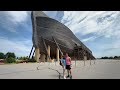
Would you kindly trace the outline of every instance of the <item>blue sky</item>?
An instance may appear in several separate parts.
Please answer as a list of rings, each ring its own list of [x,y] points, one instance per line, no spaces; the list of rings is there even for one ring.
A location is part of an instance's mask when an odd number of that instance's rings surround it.
[[[96,58],[98,58],[102,56],[112,56],[116,55],[120,56],[120,12],[118,11],[44,11],[48,16],[57,20],[64,24],[71,29],[71,30],[90,50],[92,50],[93,54]],[[17,56],[28,56],[32,47],[32,32],[31,13],[30,11],[0,11],[0,52],[8,53],[7,52],[9,51],[10,52],[15,52]]]

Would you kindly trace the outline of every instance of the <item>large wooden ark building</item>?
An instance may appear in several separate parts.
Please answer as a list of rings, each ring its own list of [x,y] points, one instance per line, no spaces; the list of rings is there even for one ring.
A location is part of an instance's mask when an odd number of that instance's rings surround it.
[[[33,44],[33,48],[31,49],[35,48],[34,54],[35,52],[35,58],[37,61],[38,63],[41,59],[41,61],[49,61],[51,59],[55,59],[57,62],[60,59],[62,54],[67,53],[68,53],[72,60],[76,59],[78,60],[82,60],[87,59],[85,60],[94,59],[96,58],[92,55],[92,51],[81,42],[73,33],[68,27],[58,21],[47,16],[44,12],[40,11],[32,11],[31,16],[32,20],[33,32],[32,38]],[[31,53],[30,54],[31,56]]]

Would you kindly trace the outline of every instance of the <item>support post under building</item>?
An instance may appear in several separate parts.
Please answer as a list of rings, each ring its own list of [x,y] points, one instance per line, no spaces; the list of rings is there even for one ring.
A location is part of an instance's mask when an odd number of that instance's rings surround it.
[[[50,55],[50,46],[48,44],[48,47],[47,52],[48,50],[47,62],[51,60],[49,59]]]
[[[56,54],[56,58],[58,62],[59,60],[59,49],[57,47]]]
[[[45,62],[45,54],[41,54],[40,60],[43,62]]]
[[[35,59],[38,63],[39,62],[40,54],[40,50],[41,49],[37,48],[35,50]]]

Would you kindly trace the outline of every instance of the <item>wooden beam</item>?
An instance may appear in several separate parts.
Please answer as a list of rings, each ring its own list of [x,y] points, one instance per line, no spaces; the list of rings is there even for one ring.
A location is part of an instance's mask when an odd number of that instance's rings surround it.
[[[59,50],[60,49],[56,48],[56,58],[58,62],[59,60]]]
[[[48,53],[46,44],[43,38],[41,37],[43,41],[43,43],[45,47],[47,54],[48,57],[51,61],[51,58]]]
[[[48,44],[47,53],[48,51],[47,61],[49,61],[49,58],[48,58],[50,55],[50,46]]]
[[[59,43],[57,43],[59,47],[60,46],[63,47],[69,50],[72,50],[73,52],[73,49],[71,49],[66,46]],[[42,37],[43,39],[52,43],[55,43],[56,45],[55,41],[50,40]],[[91,56],[93,56],[92,53],[89,52]],[[78,46],[81,48],[82,48],[82,46]],[[83,45],[83,44],[82,43],[82,45]],[[83,47],[83,49],[84,49],[84,48]],[[60,53],[61,53],[61,52],[60,51]]]
[[[53,39],[56,44],[56,45],[60,52],[63,57],[63,53],[60,48],[57,42],[53,36],[52,37]]]
[[[57,43],[58,45],[68,49],[70,50],[74,50],[72,49],[71,49],[64,45]],[[44,40],[46,40],[52,43],[56,43],[54,41],[44,38]]]
[[[39,62],[40,54],[40,49],[39,48],[35,48],[35,59],[38,63]]]
[[[78,52],[78,56],[77,54],[78,61],[79,59],[79,47],[78,50],[77,49]]]

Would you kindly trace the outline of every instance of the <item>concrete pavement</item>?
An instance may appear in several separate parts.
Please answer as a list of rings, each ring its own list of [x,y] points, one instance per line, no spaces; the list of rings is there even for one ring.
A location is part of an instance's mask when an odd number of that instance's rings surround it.
[[[50,63],[50,64],[46,62],[47,63],[30,63],[16,64],[4,65],[0,65],[0,79],[62,79],[62,67],[58,64],[60,63]],[[86,61],[84,67],[84,62],[82,61],[78,61],[77,60],[76,65],[75,67],[75,63],[73,60],[72,65],[72,71],[73,79],[120,79],[120,61],[118,60],[96,60],[94,65],[94,61],[91,62],[91,66],[90,63],[90,61]],[[37,69],[38,66],[38,71]]]

